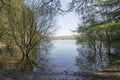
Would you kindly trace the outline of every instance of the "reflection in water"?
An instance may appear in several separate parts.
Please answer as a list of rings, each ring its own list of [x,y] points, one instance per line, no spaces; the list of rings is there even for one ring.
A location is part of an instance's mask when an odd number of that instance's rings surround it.
[[[49,58],[48,57],[48,52],[51,46],[51,45],[50,41],[46,40],[44,40],[41,44],[39,48],[39,53],[40,54],[36,55],[38,53],[38,49],[37,48],[31,53],[33,54],[30,54],[28,58],[25,58],[21,60],[22,55],[21,54],[19,49],[15,46],[16,47],[10,47],[8,50],[8,46],[5,47],[0,49],[0,70],[9,70],[24,71],[33,71],[33,69],[35,65],[38,66],[39,66],[39,71],[40,69],[47,70],[46,67],[48,67]],[[36,57],[38,57],[37,59],[37,63],[36,61]],[[46,69],[43,69],[44,68]]]
[[[95,47],[96,51],[95,51],[88,46],[87,44],[83,43],[81,46],[80,44],[77,50],[79,53],[79,54],[76,58],[76,64],[79,69],[79,70],[94,71],[101,71],[103,67],[104,68],[107,67],[108,63],[108,61],[109,61],[106,53],[107,53],[105,48],[102,46],[100,51],[99,49],[99,45],[96,45]]]
[[[54,47],[52,51],[51,50],[51,54],[50,57],[53,58],[54,61],[53,62],[56,66],[55,71],[58,72],[69,72],[70,73],[76,71],[77,69],[75,65],[75,56],[79,55],[78,54],[77,50],[76,52],[77,47],[75,43],[77,42],[74,40],[54,40],[53,43],[54,43]]]
[[[39,52],[36,56],[37,50],[35,50],[34,54],[29,56],[31,57],[20,62],[18,57],[22,56],[17,51],[15,55],[10,55],[9,52],[2,54],[2,57],[0,53],[0,69],[3,70],[21,70],[25,72],[8,72],[7,72],[9,75],[9,78],[11,80],[47,80],[94,80],[90,77],[87,77],[82,75],[80,76],[74,75],[74,71],[78,70],[75,66],[75,60],[76,58],[76,63],[77,67],[81,70],[86,69],[86,70],[90,70],[94,68],[95,69],[94,67],[96,67],[96,70],[100,67],[102,66],[105,67],[106,63],[105,61],[105,66],[104,64],[104,60],[107,61],[105,60],[108,60],[103,58],[102,61],[98,61],[99,57],[97,54],[95,59],[93,58],[92,51],[85,47],[85,45],[83,48],[81,44],[77,51],[76,52],[77,46],[76,44],[75,46],[76,41],[74,40],[64,40],[52,41],[56,44],[54,44],[54,49],[51,41],[45,40],[47,41],[42,42],[41,46],[40,44]],[[56,69],[63,72],[57,73],[55,71]],[[8,79],[8,75],[6,78],[6,75],[4,80],[6,80],[7,77]],[[73,73],[68,73],[71,71],[73,71]],[[50,53],[51,48],[53,48],[53,49]],[[2,52],[6,51],[7,50],[2,50]],[[61,69],[62,66],[65,69]],[[13,77],[16,77],[16,79],[13,79]],[[35,71],[30,71],[30,70],[34,70]],[[6,72],[5,73],[2,74],[6,74]],[[37,55],[37,60],[36,58]],[[101,64],[99,63],[101,62]],[[26,69],[26,73],[25,71]],[[8,73],[12,73],[10,74]],[[53,58],[55,59],[52,59]]]
[[[19,54],[19,51],[16,51],[16,54],[13,53],[12,55],[8,52],[7,51],[5,48],[2,50],[2,54],[0,56],[0,70],[14,70],[19,71],[32,70],[34,65],[34,61],[30,58],[25,58],[27,59],[21,60],[20,56],[21,58],[21,54]]]
[[[52,47],[52,45],[51,41],[47,40],[43,42],[40,46],[37,56],[36,66],[34,68],[34,72],[45,73],[50,73],[52,70],[54,66],[55,65],[51,64],[50,63],[51,60],[49,56],[50,54],[49,53]]]
[[[94,51],[87,46],[86,44],[80,44],[78,50],[77,47],[77,45],[75,45],[76,41],[74,40],[61,40],[53,41],[54,45],[54,49],[52,43],[52,42],[48,40],[44,40],[40,46],[39,49],[39,51],[35,50],[34,50],[33,54],[29,56],[30,58],[25,59],[21,61],[19,60],[22,58],[18,58],[22,55],[20,53],[19,55],[19,50],[13,51],[6,50],[9,48],[1,49],[0,52],[1,52],[0,57],[0,69],[3,70],[23,70],[33,70],[34,67],[34,72],[45,73],[50,73],[56,70],[57,71],[64,73],[67,73],[73,71],[73,72],[79,69],[80,70],[98,70],[98,69],[106,67],[108,62],[107,61],[108,59],[106,57],[106,51],[103,47],[101,51],[102,55],[102,60],[99,54],[99,49],[96,50],[97,55],[94,55]],[[75,65],[75,61],[76,59],[76,64],[78,69],[76,69]],[[11,52],[13,52],[16,54],[11,54]],[[50,51],[53,47],[53,49],[50,53]],[[39,53],[36,55],[36,54],[38,51]],[[36,56],[37,56],[37,60],[36,61]],[[96,48],[98,47],[97,45]],[[84,47],[82,46],[84,45]],[[77,50],[76,52],[76,48]],[[53,58],[55,59],[52,59]]]

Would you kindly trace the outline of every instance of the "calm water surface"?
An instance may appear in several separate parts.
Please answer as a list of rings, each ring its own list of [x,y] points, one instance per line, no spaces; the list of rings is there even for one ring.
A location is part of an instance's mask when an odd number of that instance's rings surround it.
[[[56,70],[59,71],[76,71],[77,69],[77,67],[75,65],[75,59],[78,54],[77,49],[76,40],[54,40],[53,43],[54,43],[54,47],[51,52],[50,57],[51,57],[53,62],[56,66]]]
[[[52,41],[53,45],[53,47],[50,51],[49,49],[48,52],[38,55],[38,59],[39,65],[45,65],[44,67],[46,71],[49,68],[53,70],[55,72],[67,72],[69,73],[74,72],[72,73],[77,72],[82,70],[95,71],[101,71],[103,67],[104,68],[107,67],[108,63],[108,61],[106,57],[105,58],[106,54],[106,51],[104,50],[102,50],[102,60],[100,60],[99,49],[96,49],[97,51],[96,50],[96,55],[94,58],[94,51],[88,48],[87,47],[85,42],[78,45],[76,44],[76,40],[54,40]],[[51,53],[48,55],[43,55],[47,53]],[[95,47],[97,48],[97,46]],[[42,62],[41,60],[42,58]]]
[[[23,72],[21,73],[16,72],[18,73],[13,72],[11,76],[10,75],[10,80],[14,80],[11,77],[15,76],[19,79],[15,79],[18,80],[50,80],[95,80],[94,77],[89,76],[89,77],[77,75],[72,75],[75,73],[81,74],[83,73],[79,70],[97,70],[102,67],[103,69],[107,64],[105,59],[104,58],[104,57],[102,61],[99,60],[99,55],[95,55],[97,56],[94,58],[93,57],[88,49],[89,48],[86,48],[84,44],[80,44],[78,45],[76,44],[76,40],[54,40],[52,41],[53,45],[53,49],[51,46],[51,48],[48,46],[52,45],[46,42],[45,41],[45,45],[42,45],[42,47],[37,56],[37,62],[36,60],[37,65],[35,66],[33,71],[37,73],[31,73],[30,75],[29,71],[28,73]],[[6,80],[7,76],[4,76],[5,79],[3,80]],[[26,67],[24,68],[28,68],[27,66],[23,64]],[[30,79],[28,79],[28,77],[32,78]],[[45,74],[41,74],[41,73],[45,73]],[[47,72],[49,74],[46,74]],[[23,74],[25,76],[23,77]],[[24,78],[25,78],[26,79],[22,79]],[[104,53],[104,49],[103,52]],[[104,55],[102,56],[106,56]],[[22,65],[21,67],[23,67]],[[29,77],[31,76],[33,77]],[[3,73],[4,75],[4,72]],[[22,75],[19,75],[20,74]]]

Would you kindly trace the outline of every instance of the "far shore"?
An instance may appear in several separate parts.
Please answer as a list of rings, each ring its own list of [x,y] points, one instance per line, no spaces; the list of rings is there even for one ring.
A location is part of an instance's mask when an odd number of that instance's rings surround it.
[[[73,36],[49,36],[49,39],[52,40],[76,40],[76,38],[80,37],[76,35]]]

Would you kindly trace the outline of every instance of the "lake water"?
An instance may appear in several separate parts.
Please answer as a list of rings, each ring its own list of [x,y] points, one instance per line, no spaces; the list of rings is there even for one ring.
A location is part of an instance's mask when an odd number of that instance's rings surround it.
[[[108,61],[106,57],[105,59],[105,51],[103,47],[102,52],[102,60],[98,59],[100,58],[98,52],[97,52],[96,57],[93,57],[92,50],[88,50],[90,49],[86,47],[86,43],[85,42],[78,45],[77,43],[76,45],[76,40],[53,40],[52,42],[47,41],[42,44],[44,45],[40,45],[40,49],[38,54],[37,57],[37,62],[36,60],[37,65],[35,67],[34,65],[28,65],[28,62],[23,62],[25,63],[20,66],[20,69],[27,69],[30,67],[28,66],[33,67],[34,66],[34,69],[31,73],[31,76],[28,72],[24,77],[27,77],[25,78],[32,76],[31,78],[34,78],[31,80],[92,80],[95,78],[89,76],[89,77],[80,70],[90,70],[94,71],[99,70],[102,68],[106,67],[108,63],[107,61]],[[26,72],[22,72],[22,74],[20,78],[22,80],[23,76],[25,73]],[[15,65],[10,65],[10,67],[13,67],[13,70]],[[19,77],[19,72],[17,72],[18,74]],[[30,80],[28,79],[23,79],[26,80]],[[9,68],[7,65],[7,69]],[[3,68],[5,67],[4,65]],[[98,51],[100,50],[96,50]],[[14,76],[13,74],[12,76]],[[11,80],[13,80],[12,78]],[[16,73],[15,74],[16,76]]]
[[[59,71],[70,71],[68,72],[73,71],[77,71],[77,68],[75,64],[75,59],[78,54],[77,49],[76,40],[55,40],[53,41],[54,47],[50,53],[50,57],[54,59],[52,60],[53,62],[56,66],[56,70]]]
[[[108,61],[106,57],[105,58],[106,54],[106,51],[104,50],[102,50],[102,60],[100,59],[99,50],[100,49],[96,49],[97,53],[96,51],[96,56],[94,58],[94,51],[89,49],[89,47],[88,49],[85,42],[78,45],[76,44],[76,40],[54,40],[52,41],[53,47],[52,49],[48,49],[47,52],[40,53],[38,56],[38,60],[37,61],[39,62],[37,62],[40,66],[42,65],[45,71],[46,69],[47,73],[49,69],[52,69],[52,71],[57,72],[64,72],[71,73],[78,72],[85,70],[95,71],[99,71],[103,70],[100,68],[104,68],[107,67],[108,63]],[[37,71],[42,72],[41,69],[37,68],[34,69]],[[97,45],[96,48],[98,47]],[[45,72],[44,70],[43,72]]]

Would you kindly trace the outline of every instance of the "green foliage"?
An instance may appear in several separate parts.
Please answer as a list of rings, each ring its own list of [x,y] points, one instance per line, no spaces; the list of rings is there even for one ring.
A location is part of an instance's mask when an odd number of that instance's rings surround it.
[[[84,39],[83,40],[87,42],[90,47],[92,47],[93,50],[95,50],[95,46],[99,43],[96,42],[100,42],[107,50],[107,53],[110,59],[110,55],[114,53],[115,55],[115,53],[120,54],[120,51],[118,49],[119,46],[118,46],[120,42],[120,1],[118,0],[111,0],[113,1],[109,0],[79,0],[75,1],[73,0],[70,6],[72,7],[69,7],[73,10],[74,10],[79,14],[81,19],[82,19],[82,24],[79,24],[79,26],[77,30],[80,35],[84,36]],[[110,50],[114,49],[114,52],[113,52]]]

